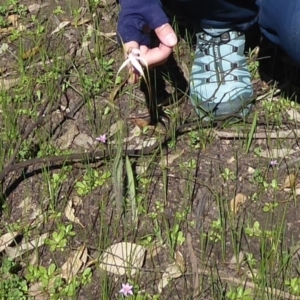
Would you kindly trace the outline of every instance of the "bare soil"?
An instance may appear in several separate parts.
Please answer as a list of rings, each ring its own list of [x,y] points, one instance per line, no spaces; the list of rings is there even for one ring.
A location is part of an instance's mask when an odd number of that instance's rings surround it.
[[[262,150],[286,147],[299,150],[298,139],[276,140],[267,138],[254,138],[247,154],[247,138],[236,137],[235,132],[249,134],[252,125],[236,124],[203,130],[199,124],[199,147],[191,144],[191,136],[188,132],[176,137],[176,146],[164,145],[163,155],[171,157],[176,153],[180,153],[179,157],[164,170],[159,165],[162,155],[158,153],[149,157],[131,160],[137,168],[144,161],[152,161],[149,170],[142,176],[153,178],[145,190],[138,186],[147,204],[147,213],[156,211],[156,201],[164,201],[164,220],[159,220],[164,239],[168,239],[165,233],[177,223],[176,214],[190,207],[186,219],[179,224],[186,238],[190,233],[192,246],[197,259],[198,268],[205,266],[206,270],[215,269],[229,277],[242,277],[248,269],[245,265],[239,269],[230,269],[230,262],[236,251],[254,254],[255,259],[260,260],[261,248],[259,242],[245,233],[245,228],[259,220],[260,228],[274,230],[281,226],[285,227],[285,236],[281,238],[282,249],[287,250],[299,240],[298,198],[291,199],[289,194],[283,190],[274,193],[255,180],[251,170],[261,170],[266,182],[270,183],[275,177],[281,185],[289,173],[294,173],[293,169],[270,167],[271,158],[258,157],[254,152],[259,146]],[[70,88],[63,93],[57,92],[56,102],[73,110],[85,96],[89,98],[71,119],[65,119],[61,111],[52,112],[44,126],[44,133],[50,134],[49,144],[57,145],[57,140],[75,125],[78,133],[66,142],[70,143],[69,150],[73,152],[88,151],[97,146],[104,150],[105,145],[98,145],[94,140],[96,136],[109,132],[111,125],[122,119],[126,121],[128,137],[136,124],[133,120],[126,120],[130,115],[137,115],[147,112],[147,93],[144,86],[125,87],[115,98],[112,104],[118,111],[105,116],[104,111],[114,86],[89,94],[83,94],[82,81],[78,73],[93,77],[97,75],[95,53],[83,53],[76,56],[76,65],[67,76],[72,84],[81,94]],[[85,229],[75,223],[76,237],[69,242],[68,249],[72,250],[83,244],[87,246],[92,257],[101,245],[102,250],[114,243],[122,241],[140,241],[154,226],[153,220],[146,213],[135,229],[129,219],[119,218],[116,212],[112,182],[107,183],[83,198],[83,205],[76,213]],[[44,165],[34,165],[21,172],[12,172],[4,180],[5,201],[9,207],[9,213],[2,216],[2,224],[14,222],[22,218],[19,205],[27,195],[31,197],[33,203],[44,211],[49,210],[49,201],[44,179]],[[223,294],[213,289],[218,279],[204,276],[199,297],[195,298],[192,253],[186,241],[178,250],[186,259],[186,275],[173,281],[162,293],[162,299],[216,299],[216,295]],[[189,68],[191,64],[190,54],[185,42],[181,41],[178,54],[171,58],[167,65],[152,71],[157,81],[156,98],[158,102],[165,97],[167,92],[185,91],[186,87],[182,62]],[[279,54],[270,61],[261,63],[260,76],[252,81],[260,95],[267,94],[275,79],[284,85],[286,94],[293,90],[291,86],[295,87],[292,78],[279,78],[277,71],[270,75],[270,64],[276,69],[282,63],[290,72],[295,72]],[[116,299],[122,282],[126,282],[126,278],[116,278],[103,272],[95,267],[93,271],[92,283],[79,291],[77,299],[103,299],[101,295],[106,288],[99,284],[105,278],[111,292],[111,299]],[[141,288],[151,294],[157,294],[157,283],[161,277],[161,272],[152,270],[163,270],[171,261],[169,250],[164,249],[151,261],[146,261],[144,267],[147,272],[142,272],[138,281]],[[46,44],[48,58],[65,55],[72,41],[81,40],[91,22],[82,26],[66,28],[65,32],[75,37],[70,39],[61,34],[55,34],[42,41]],[[70,16],[70,10],[87,4],[79,2],[52,1],[38,13],[38,17],[46,20],[46,29],[49,33],[57,26],[56,17],[61,21]],[[260,100],[256,104],[248,120],[252,121],[257,112],[257,132],[293,130],[298,126],[290,120],[283,111],[280,122],[275,125],[271,115],[267,117]],[[115,38],[99,37],[89,47],[101,51],[105,60],[114,59],[114,75],[123,60],[122,52]],[[98,30],[104,33],[115,32],[118,9],[114,3],[110,3],[105,7],[100,7],[93,18],[87,11],[86,16],[98,23]],[[75,163],[68,178],[59,191],[56,210],[63,212],[67,200],[75,194],[74,184],[83,177],[86,167]],[[179,103],[164,107],[175,114],[179,123],[197,117],[187,97],[183,97]],[[225,239],[223,243],[212,241],[208,238],[203,238],[203,234],[210,232],[212,221],[219,220],[233,223],[225,228],[236,228],[219,234]],[[49,252],[46,247],[40,250],[40,265],[48,265],[52,260],[61,266],[70,252]],[[230,213],[230,202],[239,192],[247,196],[247,200],[240,208],[235,218]],[[108,160],[91,166],[100,171],[110,166],[112,161]],[[52,10],[61,5],[67,15],[55,17]],[[263,212],[266,203],[278,203],[273,212]],[[234,179],[223,179],[226,167],[232,172]],[[50,219],[40,231],[51,231],[53,223]],[[34,45],[25,38],[23,47],[30,50]],[[52,165],[52,172],[59,172],[61,165]],[[195,167],[188,168],[183,165],[195,160]],[[23,118],[24,128],[34,121]],[[234,235],[241,238],[233,247]],[[36,56],[31,63],[41,60],[41,56]],[[16,63],[2,58],[7,65]],[[15,42],[15,52],[20,47],[19,42]],[[227,131],[228,137],[217,136]],[[38,151],[32,150],[32,157],[36,156]],[[165,80],[168,76],[172,77],[169,83]],[[221,285],[226,292],[226,282]],[[143,138],[150,137],[148,132]],[[295,257],[295,266],[299,260]],[[108,227],[103,230],[103,223]],[[63,88],[59,85],[53,88]]]

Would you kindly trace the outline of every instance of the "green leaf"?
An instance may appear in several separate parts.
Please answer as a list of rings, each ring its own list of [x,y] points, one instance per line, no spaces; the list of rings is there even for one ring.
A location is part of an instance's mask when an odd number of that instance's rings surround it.
[[[75,186],[79,188],[85,188],[85,185],[81,182],[76,182]]]
[[[40,266],[39,269],[40,274],[41,272],[41,276],[43,276],[47,274],[47,271],[45,267],[44,266]]]
[[[59,246],[60,248],[65,248],[67,244],[67,240],[66,239],[62,239],[59,244]],[[60,249],[62,250],[64,249]]]
[[[252,125],[248,138],[246,149],[246,153],[249,153],[250,147],[252,143],[254,134],[256,130],[257,126],[257,122],[258,114],[256,111],[253,119]]]
[[[136,192],[135,179],[134,177],[132,168],[131,163],[128,156],[126,156],[126,169],[128,181],[128,199],[129,199],[131,203],[132,215],[132,221],[137,224],[138,214],[136,198]]]
[[[48,275],[50,276],[54,273],[56,269],[56,265],[55,264],[51,264],[48,269]]]
[[[59,241],[59,237],[57,232],[53,232],[52,237],[54,240],[54,241],[58,242],[56,241]]]
[[[120,129],[120,131],[118,131],[117,144],[117,152],[113,165],[113,184],[115,196],[117,210],[118,214],[121,214],[124,201],[123,192],[123,164],[124,164],[122,155],[123,149],[124,126],[122,125]]]
[[[60,241],[63,240],[64,236],[65,236],[65,232],[64,231],[60,231],[58,235],[58,240],[56,241]]]
[[[177,224],[175,224],[173,228],[173,232],[174,234],[178,233],[179,229],[179,225]]]
[[[107,62],[108,65],[112,65],[113,64],[115,60],[112,58]]]
[[[122,77],[118,75],[115,80],[115,85],[117,85],[121,83],[122,81]]]
[[[111,109],[109,106],[107,106],[104,111],[104,115],[108,115],[110,113]]]

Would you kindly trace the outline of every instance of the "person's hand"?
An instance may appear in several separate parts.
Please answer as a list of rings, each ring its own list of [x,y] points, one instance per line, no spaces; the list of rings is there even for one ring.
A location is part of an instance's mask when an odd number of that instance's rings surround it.
[[[168,22],[168,20],[158,0],[149,0],[144,2],[139,0],[121,0],[121,9],[118,22],[118,33],[123,46],[126,59],[132,49],[139,49],[141,58],[139,62],[147,64],[147,67],[152,67],[164,63],[172,52],[172,48],[177,44],[177,38],[172,28]],[[150,40],[149,33],[152,28],[154,30],[160,42],[159,46],[154,48],[150,49]],[[139,74],[137,74],[136,70],[131,67],[130,72],[135,72],[136,75],[135,82]]]

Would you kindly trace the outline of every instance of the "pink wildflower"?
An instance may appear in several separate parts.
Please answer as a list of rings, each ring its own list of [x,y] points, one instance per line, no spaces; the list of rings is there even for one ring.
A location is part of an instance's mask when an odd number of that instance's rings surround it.
[[[96,138],[96,140],[104,144],[107,142],[107,138],[106,134],[102,134],[104,135],[100,135],[100,136]]]
[[[122,288],[119,292],[125,296],[132,295],[133,295],[133,290],[132,292],[133,287],[134,286],[132,286],[127,283],[126,284],[122,284]]]

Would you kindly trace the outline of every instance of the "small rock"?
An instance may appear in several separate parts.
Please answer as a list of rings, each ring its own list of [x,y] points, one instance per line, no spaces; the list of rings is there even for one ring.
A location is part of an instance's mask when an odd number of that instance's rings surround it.
[[[79,131],[77,127],[74,123],[71,123],[71,124],[66,132],[56,140],[56,146],[63,150],[68,149],[72,144],[75,138],[79,133]]]
[[[90,149],[93,144],[94,146],[95,141],[94,139],[85,133],[79,133],[74,139],[73,144],[74,142],[74,145],[81,147],[85,149]]]

